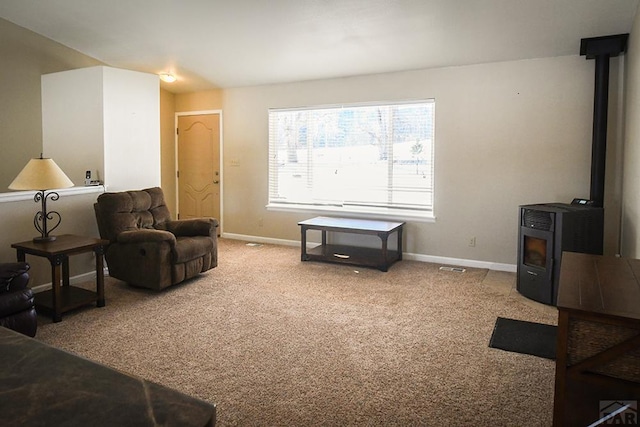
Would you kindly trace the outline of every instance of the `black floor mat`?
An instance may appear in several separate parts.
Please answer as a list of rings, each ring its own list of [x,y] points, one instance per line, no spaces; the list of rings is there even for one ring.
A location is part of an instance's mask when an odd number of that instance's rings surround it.
[[[555,360],[556,354],[556,346],[557,326],[498,317],[490,340],[489,347],[520,353],[528,354],[549,359]]]

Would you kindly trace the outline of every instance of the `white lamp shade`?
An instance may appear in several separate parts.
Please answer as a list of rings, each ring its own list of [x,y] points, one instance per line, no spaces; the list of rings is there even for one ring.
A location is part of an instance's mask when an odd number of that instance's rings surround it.
[[[12,190],[43,190],[65,188],[74,187],[73,183],[52,159],[48,158],[32,158],[9,186],[8,188]]]

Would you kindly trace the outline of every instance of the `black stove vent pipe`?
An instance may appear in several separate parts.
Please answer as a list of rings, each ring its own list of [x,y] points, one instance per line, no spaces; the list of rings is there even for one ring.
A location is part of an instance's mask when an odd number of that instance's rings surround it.
[[[607,131],[608,109],[609,67],[610,58],[617,56],[626,50],[628,34],[621,34],[609,36],[581,39],[580,55],[586,55],[586,59],[595,59],[595,78],[592,153],[590,198],[596,207],[603,207],[604,201],[605,174]]]

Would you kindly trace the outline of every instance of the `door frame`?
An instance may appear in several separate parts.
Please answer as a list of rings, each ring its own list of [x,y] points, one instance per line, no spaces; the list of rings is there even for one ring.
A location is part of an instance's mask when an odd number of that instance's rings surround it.
[[[220,172],[219,178],[220,184],[219,188],[220,200],[220,218],[217,218],[219,225],[218,235],[222,235],[223,228],[224,206],[223,199],[224,201],[224,175],[223,166],[224,162],[223,157],[224,150],[223,133],[223,113],[221,109],[217,109],[215,110],[205,110],[182,112],[175,112],[175,118],[174,129],[176,129],[174,143],[175,163],[174,167],[177,173],[178,169],[179,160],[178,155],[178,121],[179,117],[184,116],[205,115],[218,114],[219,118],[219,174]],[[176,212],[180,211],[179,201],[178,174],[174,175]]]

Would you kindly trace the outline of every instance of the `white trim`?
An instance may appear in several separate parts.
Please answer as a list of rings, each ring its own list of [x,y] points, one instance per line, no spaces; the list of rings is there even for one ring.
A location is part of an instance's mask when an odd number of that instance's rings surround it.
[[[270,211],[295,212],[309,212],[321,214],[334,213],[343,217],[366,219],[379,219],[401,221],[410,220],[414,222],[424,222],[433,223],[437,221],[432,211],[424,212],[396,209],[388,209],[386,213],[382,209],[378,210],[362,208],[353,208],[351,209],[343,207],[312,205],[307,205],[291,204],[287,205],[281,204],[269,204],[264,207]]]
[[[420,254],[409,254],[403,253],[403,259],[439,264],[449,265],[473,268],[477,268],[493,270],[511,272],[515,273],[518,267],[514,264],[497,263],[486,261],[473,260],[445,257],[435,256]]]
[[[328,109],[334,109],[354,107],[371,107],[391,105],[401,105],[427,103],[435,104],[435,97],[430,98],[424,98],[408,99],[392,101],[376,101],[362,102],[344,103],[330,104],[310,105],[293,107],[273,108],[268,108],[268,112],[278,112],[301,111]]]
[[[73,195],[77,195],[106,192],[106,186],[102,185],[97,186],[79,186],[63,189],[46,190],[47,193],[52,191],[57,193],[61,196]],[[33,200],[35,195],[36,191],[15,191],[17,192],[0,193],[0,203],[20,201]]]
[[[486,261],[464,259],[445,257],[408,253],[403,254],[403,259],[415,261],[449,265],[473,268],[477,268],[510,272],[516,273],[518,267],[514,264],[497,263]],[[277,239],[265,237],[236,234],[234,233],[222,233],[221,237],[235,240],[239,240],[251,242],[289,246],[295,246],[299,247],[301,242],[294,240]]]
[[[300,241],[280,239],[256,236],[244,235],[232,233],[221,233],[221,237],[236,240],[240,240],[250,242],[260,243],[281,245],[286,246],[300,246]]]
[[[202,110],[192,111],[176,112],[176,116],[186,116],[197,115],[218,114],[222,114],[222,110],[220,109],[215,109],[213,110]]]
[[[224,194],[224,184],[223,180],[224,174],[224,149],[223,116],[223,111],[219,109],[214,110],[203,110],[180,112],[175,112],[174,129],[178,129],[178,118],[182,116],[205,115],[219,114],[219,168],[220,218],[217,218],[219,225],[219,230],[221,234],[223,230]],[[178,133],[174,131],[174,144],[175,170],[178,171]],[[177,176],[174,176],[175,188],[175,203],[178,214],[179,212],[179,197],[178,180]]]
[[[96,277],[96,273],[94,269],[92,271],[71,277],[70,277],[69,281],[71,285],[82,283],[89,281],[94,281],[95,283]],[[53,283],[49,282],[47,283],[31,287],[34,293],[42,292],[51,289]],[[105,273],[105,277],[109,274],[105,267],[104,275]]]

